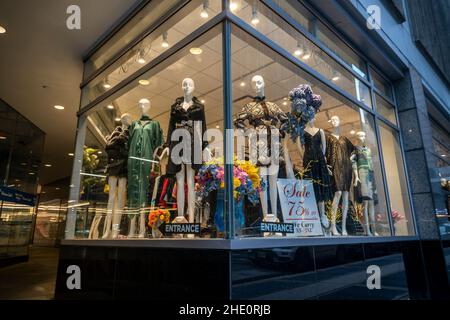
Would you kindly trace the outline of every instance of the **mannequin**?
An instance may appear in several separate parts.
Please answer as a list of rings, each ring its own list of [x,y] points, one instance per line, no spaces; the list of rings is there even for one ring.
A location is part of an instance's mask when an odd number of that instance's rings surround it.
[[[167,170],[167,174],[175,174],[176,178],[177,194],[177,204],[178,216],[174,219],[173,223],[194,223],[195,205],[195,171],[201,167],[205,152],[206,147],[208,143],[203,141],[206,129],[205,113],[203,104],[194,96],[195,84],[193,80],[189,78],[185,78],[182,82],[183,97],[178,98],[171,108],[169,127],[167,138],[168,149],[170,154]],[[186,154],[180,155],[172,153],[179,143],[179,141],[172,141],[172,133],[177,129],[185,129],[189,134],[191,139],[190,144],[191,150]],[[185,182],[187,186],[187,204],[188,220],[184,217],[185,201]],[[201,141],[202,152],[198,153],[195,147],[196,141]],[[181,163],[175,163],[174,158],[178,156],[182,156]],[[188,235],[189,239],[194,235]],[[189,145],[184,146],[189,147]]]
[[[331,226],[325,212],[325,201],[332,199],[330,177],[331,172],[326,163],[326,139],[325,132],[321,129],[315,127],[315,117],[308,122],[308,123],[304,130],[305,132],[305,146],[301,145],[300,137],[297,137],[296,141],[296,145],[303,160],[303,167],[310,169],[305,173],[305,178],[313,180],[314,191],[318,205],[319,212],[322,226],[325,230]]]
[[[351,187],[352,177],[352,164],[350,158],[354,148],[352,144],[347,138],[340,135],[340,120],[338,116],[334,116],[329,120],[333,127],[333,132],[328,136],[327,143],[327,163],[331,166],[333,177],[333,186],[335,191],[332,206],[332,212],[331,231],[332,235],[336,236],[340,235],[336,228],[336,216],[339,204],[342,196],[342,235],[347,237],[346,224],[349,201],[349,191]]]
[[[128,169],[128,208],[136,212],[131,219],[130,224],[128,237],[132,238],[136,236],[136,222],[137,216],[139,216],[138,233],[138,238],[144,238],[146,229],[145,222],[145,217],[148,206],[149,198],[147,194],[149,187],[149,177],[151,166],[153,162],[153,153],[155,149],[163,143],[163,137],[159,122],[150,119],[151,103],[148,99],[141,99],[138,105],[141,112],[141,118],[131,124],[130,129]]]
[[[369,237],[373,235],[378,236],[377,231],[370,231],[375,229],[375,200],[376,192],[373,169],[373,166],[371,154],[371,150],[365,145],[366,141],[366,134],[363,130],[356,134],[358,139],[358,143],[352,156],[351,157],[353,167],[354,181],[354,187],[360,187],[364,210],[365,226],[366,233]]]
[[[263,180],[269,188],[271,209],[271,214],[269,214],[268,207],[267,191],[260,192],[260,198],[263,215],[263,220],[269,222],[279,222],[277,215],[278,194],[277,183],[279,168],[280,149],[283,147],[278,139],[277,145],[272,145],[272,133],[283,134],[279,129],[287,119],[286,114],[276,104],[265,101],[265,83],[263,77],[259,75],[255,75],[252,79],[252,87],[256,94],[253,102],[251,102],[244,106],[242,111],[234,122],[236,127],[242,129],[254,128],[259,136],[258,144],[249,152],[252,153],[251,158],[257,158],[257,164],[260,170],[260,174]],[[268,138],[265,142],[261,139],[263,135]],[[252,157],[255,153],[259,153],[256,157]],[[285,151],[283,151],[282,155],[285,155]],[[271,234],[265,234],[266,237]]]
[[[105,149],[108,155],[108,162],[107,171],[108,175],[109,195],[107,210],[102,239],[106,239],[111,238],[115,239],[119,236],[121,219],[125,203],[127,179],[128,142],[129,136],[129,131],[128,129],[131,124],[131,117],[127,112],[121,116],[121,121],[122,125],[116,128],[107,138],[107,145]]]

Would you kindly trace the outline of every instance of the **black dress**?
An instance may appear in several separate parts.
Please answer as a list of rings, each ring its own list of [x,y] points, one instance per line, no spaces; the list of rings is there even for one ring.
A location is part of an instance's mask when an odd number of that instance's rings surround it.
[[[169,158],[166,172],[169,175],[173,175],[181,171],[181,164],[177,164],[173,163],[171,155],[174,147],[178,144],[182,142],[182,138],[178,141],[172,141],[171,137],[173,132],[177,129],[184,129],[188,131],[192,142],[186,147],[190,147],[190,150],[186,150],[189,155],[190,152],[190,159],[182,163],[186,164],[190,164],[194,170],[198,170],[202,165],[202,152],[195,152],[194,143],[196,138],[202,151],[207,147],[208,143],[207,141],[203,141],[204,134],[207,128],[206,126],[204,105],[195,97],[193,99],[193,103],[186,111],[183,107],[184,97],[176,98],[176,102],[171,107],[169,125],[167,139],[167,144],[169,148]]]
[[[327,137],[327,148],[326,155],[327,161],[331,168],[333,175],[332,179],[332,183],[334,191],[350,191],[351,187],[352,177],[352,163],[350,158],[355,148],[349,139],[343,136],[339,136],[337,139],[334,135],[330,134]]]
[[[322,149],[322,141],[320,131],[313,135],[305,131],[305,138],[303,162],[303,166],[306,171],[305,176],[306,179],[312,179],[316,201],[318,202],[331,200],[333,197],[331,186],[330,175],[327,169],[326,161]]]
[[[105,149],[108,157],[108,162],[106,170],[108,176],[123,177],[127,177],[128,172],[127,169],[128,152],[129,130],[127,129],[123,129],[120,125],[107,137],[107,141]]]

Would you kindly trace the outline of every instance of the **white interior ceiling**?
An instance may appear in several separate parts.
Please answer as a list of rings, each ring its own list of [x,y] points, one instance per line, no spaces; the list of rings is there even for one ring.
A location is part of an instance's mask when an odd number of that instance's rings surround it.
[[[44,131],[46,135],[43,163],[53,164],[51,168],[41,167],[40,183],[45,184],[70,175],[73,159],[67,154],[73,151],[77,120],[76,113],[79,107],[80,91],[79,86],[82,79],[83,68],[82,57],[93,44],[119,20],[122,15],[140,0],[41,0],[37,1],[25,0],[0,0],[0,25],[7,29],[6,33],[0,35],[0,97]],[[81,30],[68,30],[66,26],[67,6],[77,4],[81,10]],[[52,107],[57,104],[65,107],[65,111],[57,111]]]

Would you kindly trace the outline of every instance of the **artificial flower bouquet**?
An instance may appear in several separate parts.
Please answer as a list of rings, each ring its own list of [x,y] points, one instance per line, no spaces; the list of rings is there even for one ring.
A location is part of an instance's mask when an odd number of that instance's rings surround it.
[[[252,204],[257,204],[259,199],[259,192],[265,190],[265,185],[259,174],[259,168],[250,161],[240,160],[234,159],[234,176],[233,181],[235,202],[241,202],[246,196]],[[221,159],[214,159],[204,164],[200,169],[196,177],[197,185],[197,192],[200,197],[206,198],[210,192],[224,188],[224,161]]]
[[[169,210],[165,209],[154,209],[149,212],[148,221],[148,225],[151,229],[152,235],[154,238],[158,238],[162,237],[162,233],[160,232],[158,228],[164,223],[168,223],[170,222],[170,218],[171,216]]]

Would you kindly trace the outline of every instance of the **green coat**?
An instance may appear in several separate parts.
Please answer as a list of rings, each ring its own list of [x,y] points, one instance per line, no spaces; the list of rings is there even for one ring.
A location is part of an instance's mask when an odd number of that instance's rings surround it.
[[[159,122],[144,116],[139,120],[134,121],[129,128],[130,133],[129,144],[128,171],[128,208],[133,209],[145,208],[149,204],[148,193],[150,178],[150,173],[152,162],[147,160],[153,160],[153,154],[155,149],[163,144],[163,136]]]

